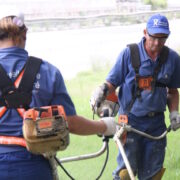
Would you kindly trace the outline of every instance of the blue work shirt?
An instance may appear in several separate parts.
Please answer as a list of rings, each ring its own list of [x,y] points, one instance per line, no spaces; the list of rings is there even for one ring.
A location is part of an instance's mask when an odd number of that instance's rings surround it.
[[[107,76],[106,80],[116,87],[119,87],[119,92],[118,96],[120,105],[119,114],[127,114],[129,106],[132,100],[132,90],[135,83],[135,72],[132,66],[131,61],[130,50],[127,46],[120,54],[115,64]],[[132,107],[130,112],[136,116],[144,116],[150,112],[163,112],[166,110],[167,98],[167,89],[162,87],[156,87],[153,94],[151,90],[143,90],[141,93],[141,99],[137,98],[136,99]],[[167,61],[163,64],[158,74],[157,81],[167,85],[167,87],[172,88],[180,88],[180,57],[176,52],[169,48],[169,53]],[[142,38],[141,42],[138,45],[140,56],[141,65],[139,71],[139,76],[153,76],[154,70],[158,63],[159,57],[154,61],[148,56],[144,48],[144,44],[145,38]]]
[[[38,107],[52,105],[62,105],[64,108],[67,116],[76,114],[75,108],[73,103],[69,95],[65,86],[63,78],[60,72],[56,67],[45,61],[43,61],[41,65],[35,81],[32,93],[32,100],[30,106],[30,108],[34,107]],[[9,47],[11,48],[0,49],[0,63],[7,73],[10,78],[14,81],[19,74],[26,62],[28,58],[28,53],[26,50],[16,47]],[[5,113],[0,119],[0,135],[2,135],[22,137],[22,128],[23,120],[15,109],[8,109]],[[0,146],[0,153],[3,152],[2,146]]]

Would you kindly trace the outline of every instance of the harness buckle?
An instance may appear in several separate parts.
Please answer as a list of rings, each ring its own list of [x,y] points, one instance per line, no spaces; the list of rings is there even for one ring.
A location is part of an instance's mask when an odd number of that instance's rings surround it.
[[[147,76],[149,77],[139,77],[138,85],[140,89],[147,90],[152,90],[152,86],[153,78],[152,76]]]
[[[156,113],[154,112],[149,112],[147,115],[150,117],[154,117]]]

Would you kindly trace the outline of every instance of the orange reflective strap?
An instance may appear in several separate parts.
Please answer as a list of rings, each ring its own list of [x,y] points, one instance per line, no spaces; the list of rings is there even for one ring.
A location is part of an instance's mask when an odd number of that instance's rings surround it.
[[[20,116],[23,118],[25,111],[26,110],[22,108],[18,108],[16,109]]]
[[[19,145],[25,147],[26,147],[26,143],[24,139],[24,138],[9,136],[0,136],[0,144],[7,145]]]
[[[0,118],[3,116],[7,109],[4,105],[3,107],[0,107]]]
[[[14,83],[14,85],[17,89],[18,88],[24,73],[24,69],[18,76]]]

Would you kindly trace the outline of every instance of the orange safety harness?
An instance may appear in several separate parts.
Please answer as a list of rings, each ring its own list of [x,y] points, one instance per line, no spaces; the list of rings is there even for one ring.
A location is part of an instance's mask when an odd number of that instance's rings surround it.
[[[130,48],[131,58],[131,62],[133,69],[134,67],[135,75],[135,85],[133,89],[132,90],[132,99],[128,107],[127,114],[130,112],[133,105],[136,99],[137,98],[141,100],[141,92],[144,90],[149,90],[153,93],[155,89],[155,87],[159,87],[166,88],[166,84],[162,83],[157,81],[158,74],[162,66],[166,61],[169,53],[169,48],[165,46],[162,48],[158,62],[157,66],[155,67],[153,75],[151,76],[143,77],[145,76],[140,76],[139,71],[141,64],[139,49],[137,44],[129,44],[128,47]]]
[[[166,62],[169,52],[169,51],[168,47],[164,46],[160,54],[160,55],[157,67],[154,70],[154,72],[152,76],[146,76],[148,77],[140,76],[139,71],[141,64],[139,49],[137,44],[129,44],[128,46],[130,50],[131,60],[132,67],[134,68],[135,74],[135,84],[133,88],[132,89],[132,99],[129,105],[125,114],[119,116],[118,121],[120,123],[128,124],[128,115],[134,103],[137,98],[140,100],[141,100],[141,92],[144,90],[148,90],[152,92],[153,94],[155,87],[159,87],[166,88],[166,84],[164,84],[160,82],[157,81],[157,77],[160,70],[163,64],[164,63]],[[125,143],[127,135],[127,132],[125,132],[122,137],[123,143]]]
[[[2,93],[0,97],[0,118],[2,118],[8,108],[15,108],[22,119],[25,111],[29,108],[29,104],[31,103],[32,95],[32,91],[34,83],[37,73],[39,70],[42,60],[38,58],[30,56],[27,61],[25,65],[19,74],[14,83],[11,80],[7,75],[6,71],[5,71],[1,65],[0,66],[0,89]],[[24,139],[19,137],[7,136],[0,136],[0,144],[13,145],[19,145],[25,147],[26,147],[26,143]]]

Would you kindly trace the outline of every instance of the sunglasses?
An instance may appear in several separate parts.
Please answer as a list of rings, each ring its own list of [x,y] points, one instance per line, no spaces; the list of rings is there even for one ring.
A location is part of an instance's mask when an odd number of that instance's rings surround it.
[[[165,41],[167,40],[168,36],[161,36],[161,37],[150,35],[148,32],[148,35],[152,40]]]

